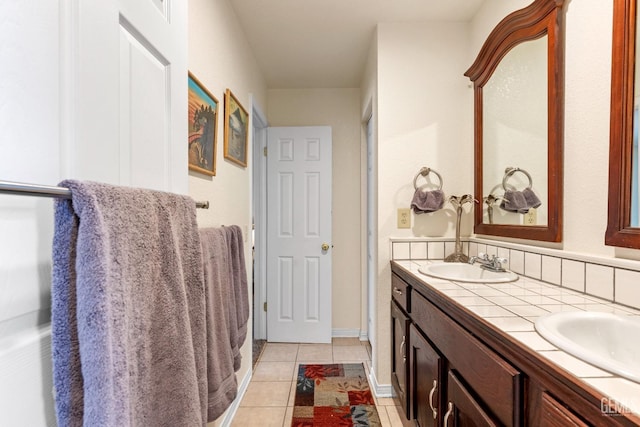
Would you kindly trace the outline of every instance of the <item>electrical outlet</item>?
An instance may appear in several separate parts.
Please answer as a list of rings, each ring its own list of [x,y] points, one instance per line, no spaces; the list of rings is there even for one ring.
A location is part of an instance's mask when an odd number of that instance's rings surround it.
[[[527,225],[537,225],[537,209],[533,208],[530,208],[528,212],[524,215],[524,224]]]
[[[399,208],[397,212],[397,227],[400,228],[411,228],[411,210],[407,208]]]

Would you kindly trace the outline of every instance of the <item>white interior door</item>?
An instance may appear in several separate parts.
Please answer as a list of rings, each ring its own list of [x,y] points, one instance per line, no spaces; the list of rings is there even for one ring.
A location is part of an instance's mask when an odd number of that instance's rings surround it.
[[[330,127],[277,127],[268,129],[267,178],[268,182],[267,207],[267,339],[271,342],[306,342],[327,343],[331,341],[331,189],[332,143]]]
[[[66,175],[77,178],[184,193],[188,193],[187,149],[187,2],[164,0],[111,0],[99,2],[83,2],[76,0],[68,8],[69,27],[67,37],[68,59],[65,96],[67,100],[67,134],[63,139],[67,160]]]

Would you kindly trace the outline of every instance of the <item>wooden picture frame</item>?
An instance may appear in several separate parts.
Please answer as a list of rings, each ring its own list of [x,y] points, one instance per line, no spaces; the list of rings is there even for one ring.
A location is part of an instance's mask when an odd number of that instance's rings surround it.
[[[191,72],[188,72],[188,155],[189,169],[204,174],[212,176],[216,176],[217,121],[218,123],[218,101]]]
[[[247,167],[248,143],[248,113],[228,88],[225,93],[224,153],[224,157],[229,160],[243,167]]]

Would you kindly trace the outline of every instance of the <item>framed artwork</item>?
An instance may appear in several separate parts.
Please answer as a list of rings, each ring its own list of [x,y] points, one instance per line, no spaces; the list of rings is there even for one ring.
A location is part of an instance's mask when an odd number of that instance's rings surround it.
[[[216,147],[218,108],[218,101],[190,71],[188,74],[188,155],[189,169],[211,176],[215,176],[216,172],[216,158],[215,160]]]
[[[248,137],[248,114],[231,91],[227,89],[225,95],[225,112],[224,135],[224,157],[229,160],[244,167],[248,166],[247,165]]]

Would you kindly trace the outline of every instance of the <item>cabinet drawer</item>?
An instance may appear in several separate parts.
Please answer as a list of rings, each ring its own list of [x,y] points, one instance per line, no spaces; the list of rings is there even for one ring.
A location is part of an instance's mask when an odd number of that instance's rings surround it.
[[[394,274],[392,274],[391,291],[392,299],[396,301],[401,308],[407,313],[410,313],[410,295],[411,287],[405,282],[400,278]]]
[[[497,419],[506,426],[522,425],[523,379],[522,374],[493,351],[475,338],[459,325],[447,316],[419,293],[414,292],[412,299],[412,317],[415,323],[438,348],[449,362],[451,369],[455,369],[477,396],[482,396],[483,404],[490,409]]]

